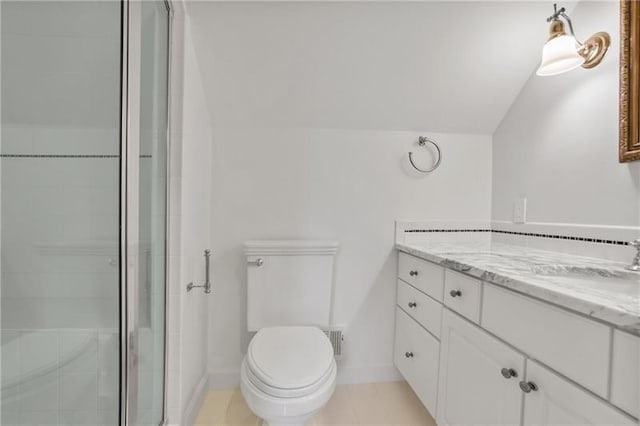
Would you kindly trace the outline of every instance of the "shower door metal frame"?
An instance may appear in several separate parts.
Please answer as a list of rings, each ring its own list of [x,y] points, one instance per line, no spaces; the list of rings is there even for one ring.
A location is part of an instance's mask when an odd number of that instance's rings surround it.
[[[140,286],[138,271],[139,263],[139,183],[140,125],[141,11],[141,0],[121,0],[121,113],[120,156],[120,257],[119,267],[120,281],[120,398],[119,425],[134,425],[137,419],[138,375],[138,298]],[[169,262],[169,227],[171,139],[170,134],[172,39],[173,8],[170,0],[164,0],[167,11],[168,36],[167,43],[167,98],[165,218],[164,319],[164,334],[163,356],[164,360],[162,420],[160,426],[167,423],[168,332]]]
[[[163,0],[167,11],[168,29],[167,50],[167,116],[166,139],[166,186],[165,207],[166,211],[165,220],[165,273],[164,314],[164,367],[163,390],[163,409],[161,426],[168,423],[167,413],[168,401],[168,388],[167,384],[168,380],[169,348],[169,301],[170,293],[169,288],[170,266],[170,239],[169,235],[170,225],[170,217],[171,195],[170,191],[171,173],[171,124],[172,88],[173,25],[174,13],[173,5],[171,0]]]
[[[138,249],[139,228],[138,224],[139,216],[138,196],[139,188],[139,126],[140,88],[139,84],[140,72],[140,25],[135,25],[141,19],[141,4],[127,0],[121,0],[122,13],[121,102],[120,197],[120,371],[120,425],[130,425],[137,416],[137,347],[138,313],[137,302],[139,283],[137,271],[138,265],[136,257]]]

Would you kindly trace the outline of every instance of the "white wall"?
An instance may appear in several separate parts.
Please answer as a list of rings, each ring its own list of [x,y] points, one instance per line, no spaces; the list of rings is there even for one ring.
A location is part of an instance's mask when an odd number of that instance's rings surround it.
[[[245,126],[249,123],[259,126],[393,130],[428,130],[440,132],[490,134],[494,131],[537,61],[539,43],[545,36],[544,18],[549,14],[550,4],[543,2],[501,1],[355,2],[193,2],[187,2],[187,9],[194,22],[194,35],[199,57],[206,75],[204,82],[214,122]]]
[[[214,296],[210,299],[209,364],[213,387],[234,384],[249,336],[246,330],[246,275],[242,241],[264,238],[336,238],[341,244],[336,270],[333,323],[346,326],[346,356],[340,367],[342,381],[382,380],[394,375],[391,359],[395,270],[393,247],[393,221],[399,219],[481,221],[510,220],[512,199],[523,195],[529,198],[529,221],[638,226],[638,165],[618,165],[616,157],[617,125],[617,3],[580,5],[573,15],[579,37],[604,28],[613,35],[611,52],[599,68],[546,79],[532,76],[517,97],[518,92],[537,64],[546,30],[547,3],[465,3],[461,14],[457,4],[303,3],[196,3],[188,4],[199,71],[191,72],[201,80],[213,130],[211,235],[214,252]],[[420,133],[432,136],[443,146],[443,164],[437,172],[425,178],[408,172],[406,156]],[[458,61],[476,57],[456,44],[460,40],[481,42],[485,55],[470,64]],[[475,135],[492,133],[507,110],[506,116],[495,133],[493,154],[491,136]],[[504,16],[537,16],[541,18],[505,20]],[[441,37],[439,23],[447,23],[447,37]],[[489,29],[477,27],[477,22],[489,23]],[[491,13],[493,7],[503,7],[500,13]],[[510,61],[498,60],[507,52]],[[456,16],[454,22],[441,17]]]
[[[181,3],[176,1],[173,28],[172,59],[171,115],[170,242],[169,354],[168,395],[168,422],[173,425],[189,425],[194,421],[208,383],[207,366],[207,304],[212,295],[205,295],[202,289],[195,289],[187,294],[186,287],[187,283],[203,284],[205,278],[203,250],[210,248],[211,145],[212,135],[205,101],[202,92],[202,80],[191,40],[189,20],[184,17]]]
[[[423,58],[407,62],[417,49],[408,48],[423,40],[421,23],[434,21],[427,6],[360,4],[210,4],[189,4],[193,40],[214,131],[212,170],[212,242],[214,253],[214,293],[210,299],[209,362],[213,387],[237,384],[239,367],[249,339],[246,324],[246,264],[241,243],[251,239],[336,239],[341,245],[336,267],[333,324],[346,326],[345,358],[340,365],[340,380],[354,382],[396,378],[392,360],[396,263],[394,245],[394,219],[490,220],[491,138],[485,135],[433,133],[439,128],[446,128],[455,120],[448,115],[452,101],[409,95],[417,78],[429,61]],[[444,160],[437,172],[425,177],[409,170],[407,151],[416,151],[419,161],[427,161],[429,153],[416,145],[419,134],[431,135],[441,144]],[[476,129],[476,117],[461,123],[459,129]],[[461,108],[467,111],[478,101],[475,97]],[[424,32],[434,30],[425,23]],[[429,111],[438,111],[436,120]]]
[[[488,219],[490,214],[490,182],[491,142],[488,136],[442,134],[429,133],[441,144],[444,157],[442,165],[435,173],[427,177],[408,172],[407,150],[417,151],[414,144],[420,133],[360,130],[233,128],[217,127],[214,135],[212,236],[214,248],[214,294],[210,305],[209,364],[212,374],[212,386],[223,386],[233,383],[248,341],[246,329],[246,261],[242,252],[242,242],[252,239],[336,239],[341,245],[337,259],[334,299],[333,323],[346,326],[345,360],[339,365],[341,380],[352,382],[389,379],[395,375],[392,358],[396,264],[394,246],[394,220],[400,218],[464,220]]]
[[[533,73],[494,135],[493,164],[493,191],[492,216],[495,221],[512,221],[512,202],[519,197],[528,198],[528,221],[573,224],[640,227],[640,162],[619,164],[617,159],[618,129],[618,109],[619,35],[618,2],[582,2],[575,9],[572,16],[578,38],[585,38],[596,31],[605,30],[612,35],[611,47],[604,60],[598,67],[590,70],[579,69],[555,77],[538,77]]]

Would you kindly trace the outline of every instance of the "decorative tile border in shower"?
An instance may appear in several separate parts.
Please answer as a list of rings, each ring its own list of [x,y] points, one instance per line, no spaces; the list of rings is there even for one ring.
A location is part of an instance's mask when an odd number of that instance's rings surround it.
[[[111,155],[81,154],[0,154],[0,158],[120,158],[120,155]],[[152,155],[143,154],[138,157],[143,158],[152,158]]]

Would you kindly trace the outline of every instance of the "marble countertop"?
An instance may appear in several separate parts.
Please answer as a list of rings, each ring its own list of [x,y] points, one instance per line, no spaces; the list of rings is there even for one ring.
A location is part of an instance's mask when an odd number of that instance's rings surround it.
[[[640,336],[640,273],[624,270],[624,264],[610,261],[498,243],[430,243],[396,244],[396,249],[491,283],[502,286],[604,321],[625,330]],[[630,249],[630,260],[633,254]]]

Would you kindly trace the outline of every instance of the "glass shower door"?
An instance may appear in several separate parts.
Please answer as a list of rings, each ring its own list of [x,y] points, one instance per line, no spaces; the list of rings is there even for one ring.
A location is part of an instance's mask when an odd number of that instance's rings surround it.
[[[164,417],[166,268],[167,134],[169,10],[164,2],[112,1],[90,0],[74,1],[0,1],[1,36],[0,243],[0,425],[75,425],[162,424]]]
[[[163,421],[165,366],[166,247],[167,213],[168,93],[169,11],[165,2],[161,0],[141,2],[140,61],[140,143],[139,170],[139,235],[140,241],[139,264],[138,321],[138,339],[139,357],[138,370],[137,423],[143,425],[158,425]]]
[[[122,317],[123,377],[122,398],[123,416],[130,425],[159,425],[164,421],[166,352],[166,264],[167,240],[166,233],[168,149],[168,89],[169,7],[164,1],[126,1],[122,12],[127,25],[123,27],[126,53],[123,57],[123,84],[125,96],[122,109],[123,160],[122,177],[121,221],[123,229],[121,237],[121,251],[126,259],[126,267],[121,270],[126,310]]]
[[[0,5],[1,23],[1,90],[0,202],[1,206],[0,309],[1,359],[1,425],[75,425],[118,424],[120,392],[120,300],[119,253],[121,8],[120,2],[108,1],[61,2],[57,1],[2,1]]]

